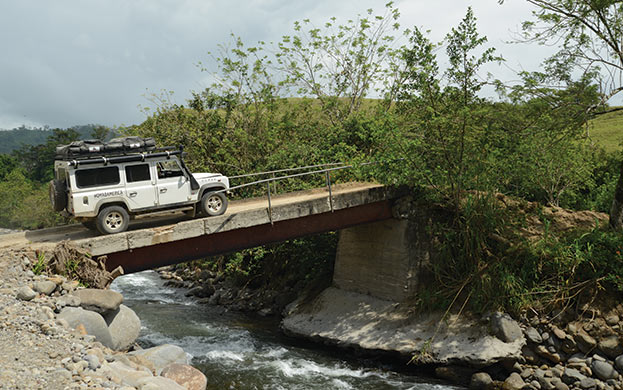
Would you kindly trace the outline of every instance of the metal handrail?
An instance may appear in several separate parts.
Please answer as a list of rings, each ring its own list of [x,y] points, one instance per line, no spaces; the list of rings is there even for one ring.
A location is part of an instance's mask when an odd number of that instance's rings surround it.
[[[340,162],[338,163],[329,163],[313,165],[301,167],[289,168],[269,171],[253,173],[238,175],[233,176],[229,176],[229,179],[235,179],[254,176],[259,176],[263,175],[279,173],[291,171],[295,171],[308,169],[321,167],[328,166],[332,166],[343,165],[345,164]]]
[[[352,168],[355,166],[353,165],[342,165],[337,167],[329,168],[307,172],[298,173],[284,176],[267,178],[239,185],[214,192],[220,193],[247,187],[254,185],[266,183],[267,187],[268,212],[271,225],[274,224],[272,213],[272,203],[271,198],[270,183],[280,180],[299,177],[321,173],[325,173],[329,196],[329,200],[331,212],[334,212],[334,208],[330,172],[340,170]],[[301,167],[301,169],[308,168],[331,165],[337,165],[337,163],[332,164],[324,164],[315,166]],[[374,164],[378,162],[366,162],[357,165],[364,166]],[[280,171],[296,170],[295,168],[293,169],[285,169]],[[277,173],[278,171],[273,172],[263,172],[266,173]],[[249,174],[251,177],[253,174]]]

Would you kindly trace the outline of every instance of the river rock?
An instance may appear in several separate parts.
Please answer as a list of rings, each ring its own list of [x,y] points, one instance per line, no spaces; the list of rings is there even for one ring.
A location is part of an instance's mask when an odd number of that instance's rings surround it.
[[[535,350],[537,354],[546,359],[556,364],[560,362],[561,358],[559,354],[551,352],[548,348],[543,345],[538,345]]]
[[[592,337],[582,329],[575,334],[574,338],[579,349],[581,351],[586,354],[587,353],[594,349],[598,342]]]
[[[123,301],[123,297],[120,293],[111,290],[91,289],[81,289],[73,292],[72,294],[80,298],[81,301],[81,305],[84,309],[94,311],[100,313],[104,313],[108,311],[115,311]]]
[[[610,363],[604,361],[598,360],[593,360],[591,367],[593,374],[600,379],[605,380],[611,379],[615,379],[618,377],[618,373]]]
[[[188,390],[205,390],[207,386],[207,377],[200,371],[191,366],[183,364],[173,363],[163,369],[160,375],[163,377],[171,379]]]
[[[501,340],[507,343],[510,343],[524,336],[523,335],[518,323],[511,318],[508,314],[504,313],[496,312],[491,317],[491,325],[492,333]]]
[[[112,340],[114,350],[126,350],[136,339],[140,333],[141,325],[140,319],[133,310],[122,304],[121,304],[117,310],[108,312],[104,314],[104,318],[107,324]]]
[[[541,336],[538,331],[534,328],[533,327],[529,327],[525,329],[524,333],[527,340],[535,344],[541,344],[543,340]]]
[[[186,390],[186,388],[178,384],[174,381],[168,378],[166,378],[159,376],[154,377],[146,377],[139,380],[137,387],[141,390]]]
[[[596,380],[592,378],[586,377],[580,381],[580,388],[587,390],[594,389],[596,388]]]
[[[80,308],[67,307],[62,310],[58,316],[59,319],[67,321],[70,326],[75,329],[81,325],[89,335],[95,336],[96,340],[100,342],[107,347],[113,348],[113,342],[107,325],[103,317],[98,313]]]
[[[617,369],[621,372],[623,372],[623,355],[619,355],[615,360],[615,365]]]
[[[116,378],[123,384],[136,387],[139,387],[142,379],[154,377],[149,371],[145,370],[138,370],[119,361],[114,362],[108,363],[105,365],[106,369],[104,370],[109,377]]]
[[[165,344],[160,346],[154,347],[147,349],[135,351],[128,353],[129,356],[138,356],[147,360],[151,363],[158,376],[166,366],[173,363],[188,364],[188,358],[184,350],[178,346],[169,344]]]
[[[53,281],[48,280],[44,280],[42,281],[38,281],[33,284],[33,289],[38,292],[43,294],[48,295],[52,294],[55,290],[57,286]]]
[[[559,328],[555,326],[552,326],[551,328],[552,332],[555,336],[561,340],[564,340],[567,336],[567,335],[564,331]]]
[[[33,299],[37,296],[37,293],[27,286],[21,286],[17,291],[16,295],[17,299],[27,301],[29,301]]]
[[[619,316],[616,314],[611,314],[606,317],[606,322],[609,326],[613,326],[618,324],[620,320]]]
[[[518,373],[512,373],[504,382],[502,385],[502,390],[520,390],[526,385],[524,381]]]
[[[472,375],[470,382],[470,389],[475,390],[485,390],[491,387],[493,383],[492,377],[488,373],[484,372],[477,372]]]
[[[619,337],[612,335],[614,336],[607,337],[599,341],[598,348],[607,356],[612,359],[613,359],[622,354],[623,354],[623,346],[620,342]]]
[[[73,307],[77,307],[80,306],[81,302],[79,297],[74,295],[69,294],[58,297],[56,300],[56,306],[59,310],[67,306]]]
[[[585,375],[581,374],[579,370],[573,368],[569,368],[567,367],[564,371],[562,375],[562,379],[566,384],[570,385],[576,382],[579,382],[586,377]]]

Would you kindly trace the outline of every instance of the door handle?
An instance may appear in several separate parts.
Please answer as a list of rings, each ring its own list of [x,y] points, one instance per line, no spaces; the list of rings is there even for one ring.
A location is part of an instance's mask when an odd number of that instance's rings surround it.
[[[137,192],[135,191],[131,191],[133,192],[129,192],[129,196],[131,197],[135,197],[137,194]]]
[[[158,191],[161,193],[166,193],[167,191],[167,189],[166,188],[162,188]]]

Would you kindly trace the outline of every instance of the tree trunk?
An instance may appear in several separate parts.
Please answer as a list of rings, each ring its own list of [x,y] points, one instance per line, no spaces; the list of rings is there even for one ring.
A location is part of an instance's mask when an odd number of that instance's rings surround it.
[[[623,230],[623,162],[622,160],[620,170],[620,175],[615,188],[615,192],[610,213],[609,221],[611,227],[618,231]]]

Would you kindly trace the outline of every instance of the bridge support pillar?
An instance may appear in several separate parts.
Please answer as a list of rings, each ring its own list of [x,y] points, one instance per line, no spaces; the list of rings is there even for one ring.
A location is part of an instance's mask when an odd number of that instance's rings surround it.
[[[402,302],[414,296],[430,261],[430,240],[427,236],[424,227],[409,220],[388,220],[344,229],[339,232],[339,239],[334,269],[333,284],[340,289],[369,295],[391,301]]]

